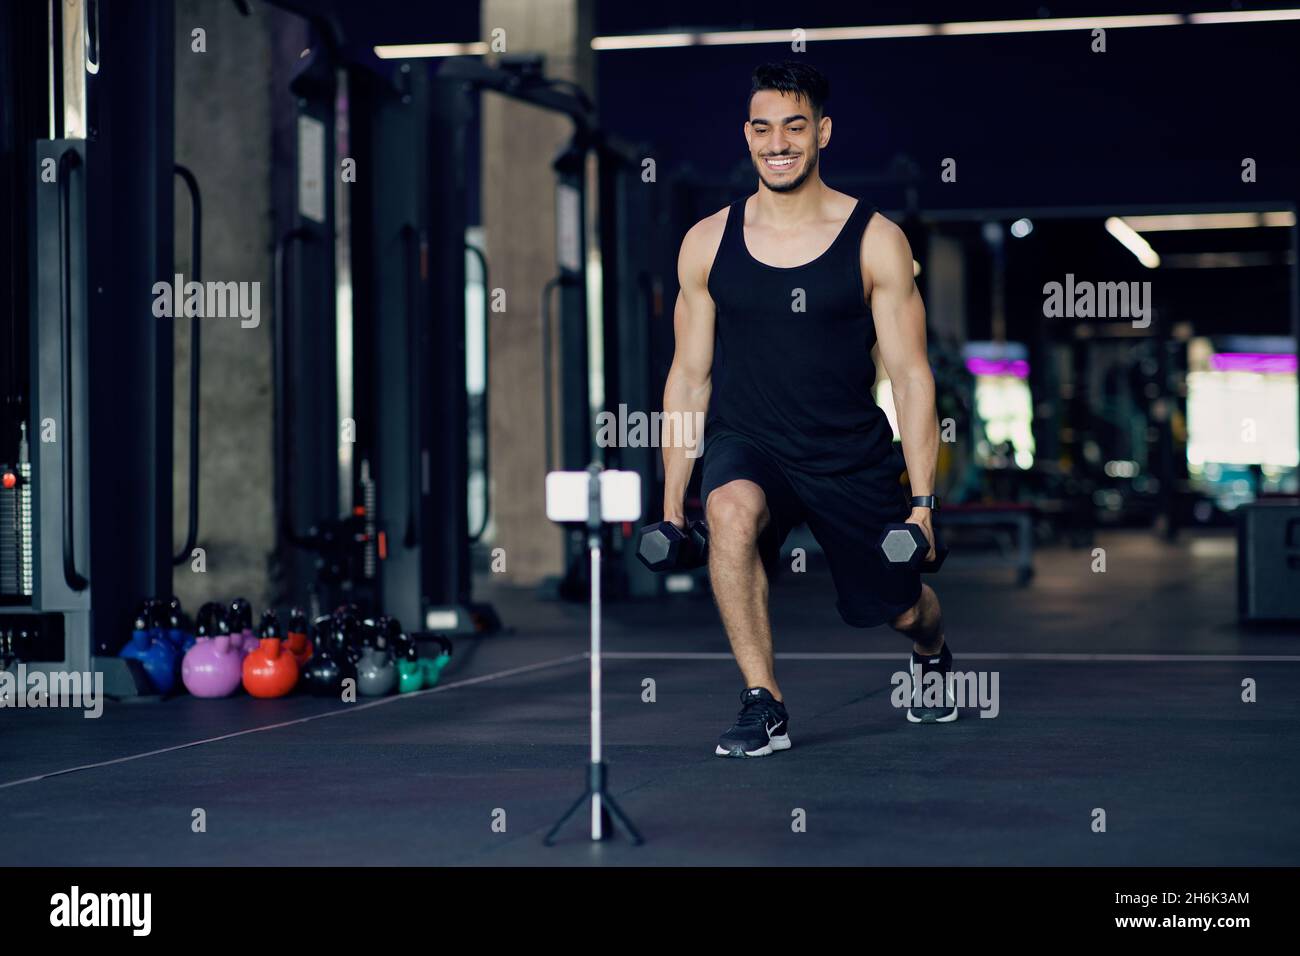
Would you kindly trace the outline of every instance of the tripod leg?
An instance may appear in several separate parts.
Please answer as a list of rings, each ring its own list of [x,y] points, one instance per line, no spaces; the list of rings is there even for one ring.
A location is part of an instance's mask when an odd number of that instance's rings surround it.
[[[635,845],[644,844],[644,839],[610,795],[603,795],[602,806],[626,835],[630,837]]]
[[[583,793],[557,822],[548,833],[544,839],[544,845],[552,846],[555,837],[569,819],[583,807],[591,795],[591,790]]]

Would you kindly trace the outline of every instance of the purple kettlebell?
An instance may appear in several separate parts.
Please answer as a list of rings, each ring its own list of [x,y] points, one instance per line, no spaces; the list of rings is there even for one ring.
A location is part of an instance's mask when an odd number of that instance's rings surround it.
[[[182,680],[187,689],[196,697],[217,698],[229,696],[241,685],[243,654],[233,646],[225,625],[215,612],[221,609],[216,605],[205,605],[200,612],[195,644],[185,655],[182,662]]]

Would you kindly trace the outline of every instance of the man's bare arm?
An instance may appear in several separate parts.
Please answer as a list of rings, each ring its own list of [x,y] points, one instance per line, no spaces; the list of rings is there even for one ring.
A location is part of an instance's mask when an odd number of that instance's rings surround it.
[[[694,422],[702,422],[710,399],[716,309],[707,289],[708,272],[717,243],[708,219],[689,230],[683,241],[678,260],[679,293],[674,310],[675,350],[663,397],[665,424],[661,440],[665,471],[664,520],[685,527],[684,503],[686,490],[699,449],[684,447],[684,436],[700,440],[700,430],[694,427]],[[673,421],[693,423],[685,436],[667,425]]]
[[[934,379],[927,359],[925,309],[914,280],[912,252],[900,227],[883,217],[876,217],[870,225],[863,246],[863,269],[872,279],[871,304],[881,357],[890,379],[910,484],[914,495],[933,495],[938,442]],[[912,518],[928,517],[927,513]]]

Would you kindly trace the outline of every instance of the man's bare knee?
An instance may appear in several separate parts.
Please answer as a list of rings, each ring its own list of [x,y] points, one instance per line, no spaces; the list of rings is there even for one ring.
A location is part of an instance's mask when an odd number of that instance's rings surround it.
[[[768,520],[765,497],[761,488],[751,481],[737,480],[720,486],[709,494],[706,505],[706,520],[709,530],[711,547],[733,543],[750,543],[756,540]]]
[[[924,595],[914,605],[901,613],[890,622],[892,628],[904,633],[916,630],[921,620],[921,606]]]

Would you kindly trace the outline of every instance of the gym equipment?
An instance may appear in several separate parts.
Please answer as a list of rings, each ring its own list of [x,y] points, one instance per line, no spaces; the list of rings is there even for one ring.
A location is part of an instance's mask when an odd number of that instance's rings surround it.
[[[376,697],[390,695],[397,686],[398,678],[396,667],[386,648],[368,647],[364,653],[358,666],[357,675],[358,692],[364,696]]]
[[[396,661],[396,668],[398,679],[398,693],[408,693],[420,690],[424,684],[425,674],[423,664],[418,655],[418,648],[412,643],[407,643]]]
[[[296,607],[291,611],[285,644],[286,648],[293,656],[300,669],[311,659],[314,650],[312,643],[308,638],[308,630],[305,613],[302,609]]]
[[[132,635],[128,642],[119,653],[119,657],[139,660],[141,656],[148,648],[150,641],[148,632],[147,611],[143,607],[134,620]]]
[[[226,636],[231,649],[237,654],[242,662],[242,633],[233,627],[228,616],[227,609],[213,601],[208,612],[210,622],[208,630],[213,639],[220,636]]]
[[[258,644],[257,638],[252,629],[252,607],[246,599],[240,597],[232,601],[230,607],[230,633],[233,645],[237,647],[242,655],[246,656],[254,650]]]
[[[356,670],[347,653],[346,638],[341,637],[338,623],[329,617],[317,619],[315,653],[302,673],[302,682],[309,692],[318,696],[335,696],[340,694],[343,680],[356,677]]]
[[[879,552],[883,560],[890,565],[903,566],[924,573],[938,573],[950,550],[940,543],[936,531],[935,540],[936,557],[933,561],[925,560],[929,550],[929,543],[920,525],[908,522],[888,524],[884,528],[878,543]]]
[[[341,40],[313,42],[292,71],[289,126],[313,131],[275,172],[287,186],[275,217],[284,227],[274,240],[275,349],[276,571],[289,593],[311,595],[311,606],[328,610],[347,600],[398,615],[413,626],[466,633],[487,631],[497,620],[491,609],[472,601],[467,483],[469,454],[465,303],[466,162],[458,160],[474,108],[464,84],[407,63],[390,77],[349,60]],[[361,190],[334,189],[313,170],[335,168],[344,156],[382,173],[359,184]],[[360,440],[339,445],[339,417],[354,420]],[[327,17],[313,23],[321,39],[335,36]],[[336,348],[343,328],[353,344],[345,357]],[[346,387],[339,381],[340,358],[350,365]],[[427,315],[460,316],[461,321],[425,322]],[[435,161],[446,175],[428,177]]]
[[[240,686],[242,674],[242,655],[231,643],[230,635],[226,632],[227,624],[219,617],[220,605],[207,604],[200,612],[195,645],[183,656],[181,669],[184,686],[196,697],[217,698],[229,696]]]
[[[182,654],[194,645],[194,636],[182,608],[179,598],[173,595],[168,602],[167,613],[167,637],[178,650]]]
[[[157,599],[149,599],[144,602],[148,623],[149,636],[151,641],[162,641],[167,639],[166,614],[161,601]]]
[[[642,527],[638,533],[637,556],[645,566],[656,573],[692,570],[707,565],[708,530],[704,521],[700,520],[691,523],[686,531],[669,522],[663,521]]]
[[[1241,622],[1276,622],[1300,620],[1300,506],[1294,500],[1256,502],[1239,508],[1237,535],[1237,613]]]
[[[243,685],[252,696],[260,698],[274,698],[284,696],[293,689],[299,678],[298,665],[292,654],[282,647],[278,618],[274,610],[268,610],[262,616],[259,629],[259,646],[245,657],[242,666]]]
[[[363,653],[362,637],[364,629],[364,624],[355,605],[346,605],[336,610],[332,619],[331,635],[335,652],[340,662],[345,661],[354,671]]]
[[[389,619],[380,618],[378,623],[370,621],[364,639],[365,643],[362,655],[357,667],[357,687],[360,695],[372,697],[385,696],[393,692],[398,683],[398,674],[387,639]]]
[[[176,648],[164,638],[155,638],[150,641],[149,646],[139,658],[155,690],[162,695],[169,695],[176,686],[178,666],[180,655]]]
[[[453,647],[451,641],[439,635],[433,635],[430,639],[441,646],[440,654],[432,658],[424,658],[420,660],[424,689],[433,688],[439,681],[442,673],[451,660],[453,652]]]
[[[158,622],[163,611],[157,601],[146,601],[134,620],[132,637],[119,653],[119,658],[139,660],[154,691],[163,695],[169,694],[175,687],[177,674],[178,654],[176,647],[167,639]]]
[[[423,685],[425,689],[432,688],[439,682],[442,671],[450,661],[451,657],[450,653],[443,653],[434,658],[424,658],[420,662]]]
[[[173,77],[174,12],[171,5],[138,6],[113,28],[86,27],[95,5],[52,7],[53,16],[12,18],[3,4],[5,47],[5,75],[17,79],[31,101],[48,103],[48,111],[17,108],[12,86],[6,86],[2,125],[6,156],[21,157],[24,168],[54,170],[54,177],[7,176],[0,205],[7,232],[5,274],[23,278],[6,289],[2,329],[4,372],[0,374],[0,461],[15,469],[15,516],[24,535],[16,594],[1,584],[4,623],[38,639],[28,670],[52,676],[76,672],[102,673],[105,695],[124,698],[152,692],[140,684],[145,672],[117,654],[142,597],[171,591],[173,383],[173,321],[136,322],[143,298],[158,277],[173,272],[173,97],[163,79]],[[27,423],[29,462],[13,454],[20,421]],[[57,440],[42,441],[31,427],[57,422]],[[128,64],[138,81],[98,65]],[[166,92],[142,99],[140,83]],[[139,494],[122,494],[122,488],[147,489]],[[0,520],[10,506],[0,499]]]
[[[437,685],[446,666],[450,663],[453,653],[453,646],[450,640],[441,635],[424,635],[425,639],[439,645],[440,651],[435,657],[420,657],[418,644],[407,634],[403,632],[389,639],[393,650],[398,693],[408,693],[431,688]]]

